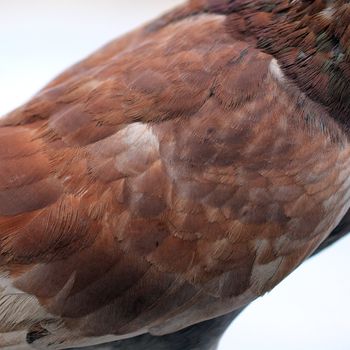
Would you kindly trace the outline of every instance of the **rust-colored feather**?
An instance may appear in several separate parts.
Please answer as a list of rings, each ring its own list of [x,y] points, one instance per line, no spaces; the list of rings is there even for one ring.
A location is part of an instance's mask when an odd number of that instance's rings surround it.
[[[0,328],[5,337],[1,346],[7,346],[6,333],[17,331],[20,346],[27,343],[39,348],[62,348],[130,337],[141,333],[165,334],[242,307],[273,288],[320,245],[349,209],[350,185],[349,179],[350,149],[348,140],[349,92],[349,40],[348,2],[337,0],[330,10],[323,1],[219,1],[190,1],[140,29],[112,43],[62,74],[27,103],[0,121]],[[339,22],[332,18],[339,13]]]

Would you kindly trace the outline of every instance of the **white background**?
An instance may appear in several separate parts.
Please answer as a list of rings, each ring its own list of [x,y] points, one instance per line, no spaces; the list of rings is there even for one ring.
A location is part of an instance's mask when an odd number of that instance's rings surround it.
[[[181,2],[176,0],[12,0],[0,0],[0,116],[24,102],[47,82],[65,68],[83,57],[113,38]],[[270,294],[260,299],[247,309],[228,331],[221,343],[219,350],[350,350],[350,237],[349,237],[317,257],[306,263],[288,278]]]

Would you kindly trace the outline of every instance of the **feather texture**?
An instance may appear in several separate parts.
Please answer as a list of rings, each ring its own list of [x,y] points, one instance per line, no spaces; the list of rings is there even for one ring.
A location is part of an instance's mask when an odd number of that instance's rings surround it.
[[[294,36],[296,28],[302,27],[303,37],[315,31],[315,19],[339,11],[347,12],[349,3],[335,0],[331,13],[319,1],[297,2],[293,5],[281,0],[276,8],[268,1],[192,1],[138,30],[115,41],[59,76],[27,103],[0,120],[0,272],[0,313],[1,327],[0,347],[21,346],[58,349],[122,339],[145,333],[163,335],[241,308],[270,290],[291,272],[323,242],[349,209],[350,185],[350,149],[347,130],[349,76],[348,69],[346,17],[325,30],[333,35],[333,48],[326,51],[335,61],[323,75],[324,61],[316,65],[320,48],[316,44],[310,52],[312,69],[307,73],[299,61],[288,61],[295,47],[302,52],[304,43]],[[334,74],[341,78],[333,90]],[[279,29],[287,31],[281,38],[276,36]],[[328,79],[324,86],[317,84],[318,79]]]

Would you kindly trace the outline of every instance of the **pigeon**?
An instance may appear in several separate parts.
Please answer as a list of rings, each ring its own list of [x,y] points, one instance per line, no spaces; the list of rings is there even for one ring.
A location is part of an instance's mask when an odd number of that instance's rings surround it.
[[[237,313],[254,300],[271,290],[319,248],[346,215],[350,205],[350,149],[349,140],[350,90],[350,3],[345,0],[192,0],[109,44],[57,77],[29,101],[0,120],[0,349],[62,349],[87,346],[147,335],[166,336],[206,321]]]

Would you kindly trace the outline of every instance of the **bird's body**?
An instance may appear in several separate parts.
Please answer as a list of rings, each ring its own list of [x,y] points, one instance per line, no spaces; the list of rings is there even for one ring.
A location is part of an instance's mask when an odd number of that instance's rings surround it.
[[[112,43],[61,75],[26,104],[0,120],[0,347],[64,348],[127,338],[144,333],[159,335],[175,332],[187,326],[237,310],[270,290],[292,271],[323,242],[344,216],[350,205],[350,147],[348,139],[349,90],[350,5],[345,1],[335,1],[331,9],[321,1],[295,2],[279,1],[274,9],[269,1],[208,1],[191,2]],[[316,27],[314,17],[330,22],[321,33]],[[329,18],[339,13],[337,27]],[[276,33],[283,32],[285,48],[281,39],[277,40]]]

